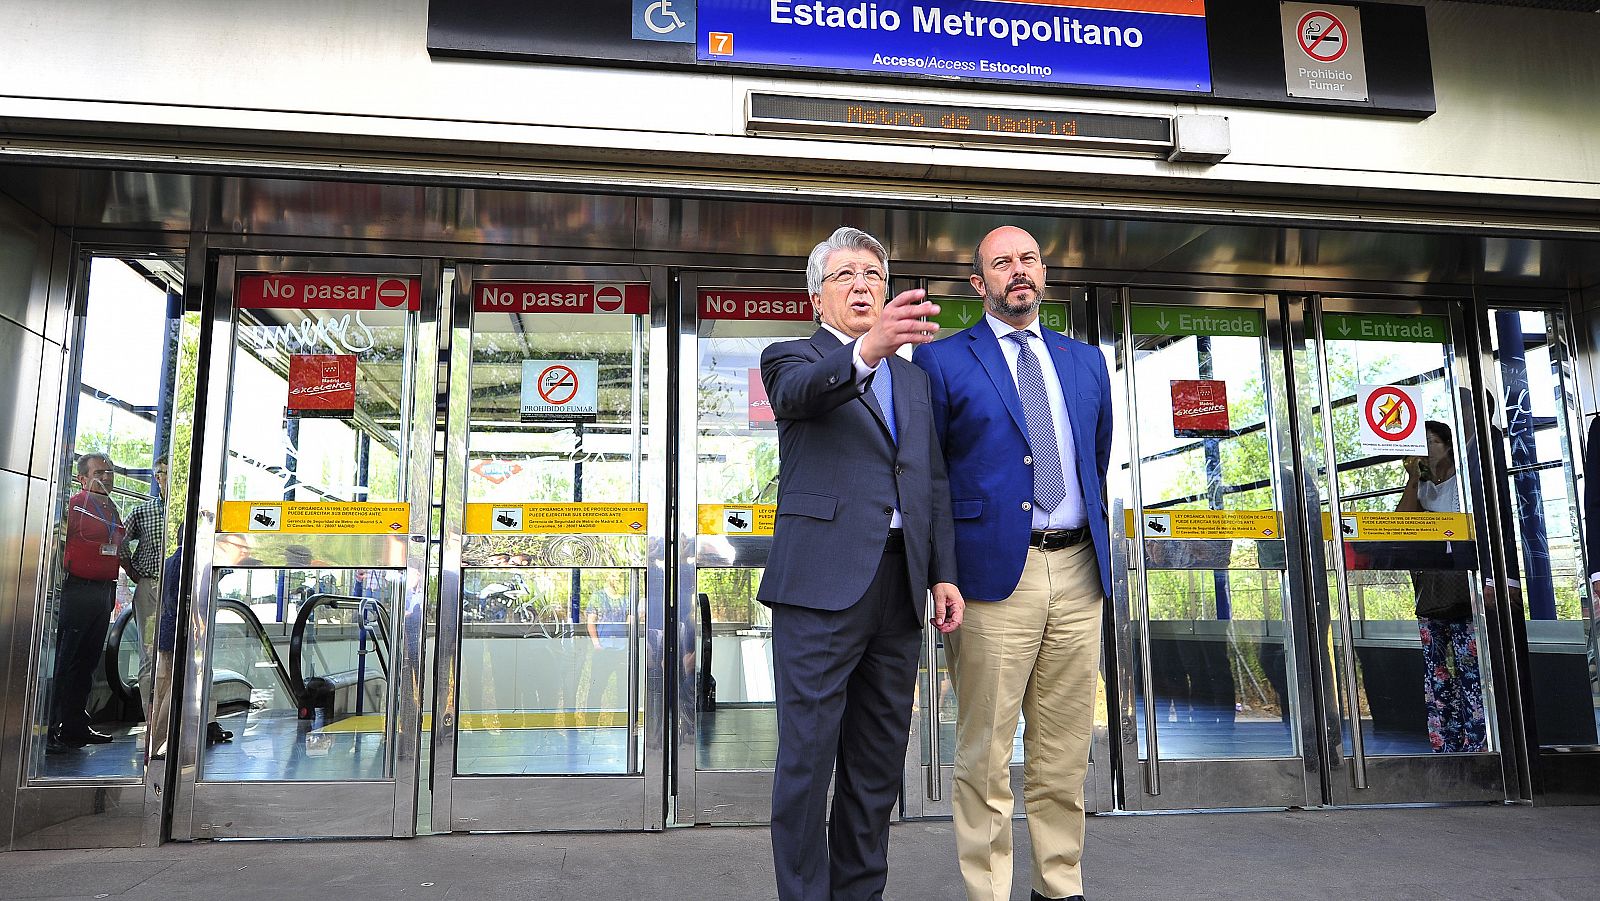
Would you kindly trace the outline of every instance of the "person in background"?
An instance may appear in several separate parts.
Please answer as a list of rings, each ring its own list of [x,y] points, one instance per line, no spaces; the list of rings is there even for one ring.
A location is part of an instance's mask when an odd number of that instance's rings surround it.
[[[1485,714],[1469,577],[1464,573],[1451,569],[1431,569],[1412,572],[1424,662],[1424,692],[1430,743],[1436,753],[1482,752],[1485,746]],[[1407,457],[1404,464],[1408,479],[1396,512],[1461,512],[1459,480],[1451,428],[1443,422],[1428,419],[1425,424],[1428,455]]]
[[[158,626],[161,604],[161,574],[165,537],[165,513],[168,467],[166,461],[156,461],[153,467],[156,494],[129,512],[126,521],[126,534],[122,550],[122,568],[134,583],[133,610],[140,641],[138,685],[144,711],[147,737],[165,735],[170,686],[163,679],[159,689],[154,676]]]
[[[96,665],[104,659],[105,645],[114,600],[126,527],[110,495],[116,474],[111,459],[103,453],[89,453],[78,459],[75,471],[81,490],[67,500],[64,562],[65,578],[61,588],[56,638],[51,721],[47,737],[47,754],[69,753],[90,744],[110,743],[113,738],[92,728],[86,706]]]

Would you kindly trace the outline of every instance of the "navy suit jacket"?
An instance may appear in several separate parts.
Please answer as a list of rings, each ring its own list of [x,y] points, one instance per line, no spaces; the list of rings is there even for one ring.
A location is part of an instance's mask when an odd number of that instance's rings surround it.
[[[854,376],[853,348],[822,328],[810,338],[769,345],[762,355],[761,375],[777,422],[780,451],[779,495],[774,541],[757,596],[760,601],[836,611],[851,607],[866,593],[880,564],[895,506],[902,512],[910,592],[921,620],[930,583],[957,581],[946,468],[935,438],[927,378],[914,364],[890,355],[898,446],[893,440],[868,382],[858,386]]]
[[[984,319],[963,332],[917,348],[913,360],[929,374],[934,420],[949,472],[960,590],[967,600],[998,601],[1010,596],[1019,582],[1027,554],[1032,512],[1022,506],[1033,498],[1033,476],[1025,417],[1015,382],[993,329]],[[1110,548],[1105,484],[1112,439],[1112,411],[1108,373],[1103,356],[1093,347],[1042,327],[1041,332],[1060,380],[1076,452],[1076,471],[1098,560],[1103,591],[1110,595]]]

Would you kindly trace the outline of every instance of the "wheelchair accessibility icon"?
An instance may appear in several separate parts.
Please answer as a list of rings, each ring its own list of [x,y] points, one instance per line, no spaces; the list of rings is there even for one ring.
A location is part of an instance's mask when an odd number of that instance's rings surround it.
[[[634,0],[632,37],[639,39],[689,43],[693,41],[694,27],[694,6],[692,0]]]
[[[672,0],[658,0],[647,7],[645,14],[645,24],[649,29],[657,34],[666,35],[686,27],[686,23],[672,8]]]

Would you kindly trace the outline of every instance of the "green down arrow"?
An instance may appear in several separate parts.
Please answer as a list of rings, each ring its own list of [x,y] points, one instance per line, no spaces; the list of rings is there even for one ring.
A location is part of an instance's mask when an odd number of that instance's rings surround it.
[[[983,300],[976,298],[962,298],[931,296],[927,298],[941,307],[940,313],[932,318],[942,330],[951,329],[959,330],[967,328],[982,320],[984,315]],[[1040,307],[1040,321],[1044,328],[1065,333],[1068,325],[1067,305],[1063,303],[1042,303]]]

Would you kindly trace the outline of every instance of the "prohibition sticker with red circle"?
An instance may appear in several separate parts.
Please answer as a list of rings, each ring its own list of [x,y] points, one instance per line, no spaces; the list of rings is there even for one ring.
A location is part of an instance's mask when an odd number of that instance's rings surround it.
[[[576,396],[578,388],[578,380],[576,374],[570,367],[563,365],[553,365],[543,370],[538,377],[538,392],[542,400],[551,405],[564,405]]]
[[[593,420],[597,414],[598,360],[524,360],[520,402],[520,411],[523,421],[548,420]]]
[[[1426,453],[1425,430],[1418,428],[1421,419],[1419,398],[1411,387],[1389,385],[1376,386],[1364,385],[1358,387],[1360,418],[1360,445],[1363,453],[1418,454]]]
[[[1297,28],[1297,36],[1301,49],[1312,59],[1325,63],[1336,61],[1345,54],[1349,41],[1349,31],[1341,20],[1331,12],[1316,10],[1305,15],[1300,19]]]

